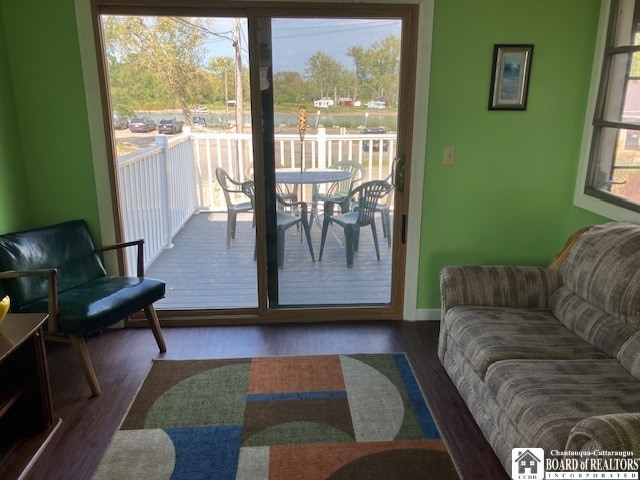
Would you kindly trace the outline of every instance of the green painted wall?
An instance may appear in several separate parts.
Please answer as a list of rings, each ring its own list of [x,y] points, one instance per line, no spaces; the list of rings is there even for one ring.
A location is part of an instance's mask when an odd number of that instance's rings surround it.
[[[93,171],[92,155],[73,0],[3,0],[4,20],[22,150],[27,176],[28,189],[32,213],[31,226],[39,226],[77,218],[87,219],[94,233],[99,233],[97,198]]]
[[[548,264],[571,232],[582,226],[605,220],[573,206],[572,201],[591,71],[600,4],[600,0],[493,0],[480,2],[473,0],[436,0],[430,90],[418,308],[437,308],[439,304],[439,272],[443,266],[451,264]],[[527,111],[487,111],[493,48],[495,43],[531,43],[535,45],[530,81]],[[456,147],[456,165],[449,167],[441,165],[445,146]]]
[[[0,8],[0,234],[27,228],[30,223],[30,211],[25,169],[22,160],[22,154],[16,119],[16,111],[7,51],[2,11]]]

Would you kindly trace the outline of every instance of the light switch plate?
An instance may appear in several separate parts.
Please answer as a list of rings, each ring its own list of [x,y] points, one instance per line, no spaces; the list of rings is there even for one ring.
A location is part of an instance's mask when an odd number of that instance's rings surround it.
[[[450,166],[451,166],[455,164],[455,147],[445,147],[444,154],[443,165]]]

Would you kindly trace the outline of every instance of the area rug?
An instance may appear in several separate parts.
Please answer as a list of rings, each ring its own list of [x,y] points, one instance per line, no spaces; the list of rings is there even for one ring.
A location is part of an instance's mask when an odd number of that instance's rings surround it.
[[[246,480],[364,480],[458,479],[457,474],[405,354],[363,354],[216,360],[155,361],[119,429],[114,436],[93,479],[165,479],[188,480],[213,479]]]

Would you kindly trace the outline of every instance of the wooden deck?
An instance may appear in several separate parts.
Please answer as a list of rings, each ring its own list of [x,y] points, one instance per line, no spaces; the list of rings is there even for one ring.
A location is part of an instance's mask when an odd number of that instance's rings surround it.
[[[226,249],[226,213],[200,213],[193,216],[175,237],[173,248],[165,249],[146,270],[147,276],[164,280],[167,285],[166,298],[155,303],[156,309],[207,309],[253,307],[258,306],[256,263],[254,259],[255,231],[252,227],[250,214],[239,215],[236,236],[230,248]],[[377,226],[381,260],[377,262],[371,231],[368,227],[362,230],[359,251],[355,253],[354,268],[347,268],[343,230],[332,224],[328,234],[322,261],[312,261],[305,241],[300,243],[300,232],[293,227],[286,232],[284,268],[279,271],[280,305],[387,304],[390,300],[391,276],[391,250],[382,234],[382,226],[378,216]],[[320,229],[316,223],[312,229],[313,248],[317,259],[320,248]]]

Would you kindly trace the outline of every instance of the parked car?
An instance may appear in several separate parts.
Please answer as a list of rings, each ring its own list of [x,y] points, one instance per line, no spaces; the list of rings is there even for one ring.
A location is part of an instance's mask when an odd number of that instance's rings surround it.
[[[118,114],[114,115],[113,116],[113,126],[115,130],[121,130],[125,129],[129,127],[129,121],[127,117],[122,115],[116,115]]]
[[[386,109],[387,106],[386,103],[387,102],[374,100],[367,103],[367,108],[372,109]]]
[[[156,122],[152,118],[148,117],[139,117],[132,119],[129,123],[129,128],[132,133],[144,133],[154,131],[157,127]]]
[[[379,151],[381,142],[382,144],[383,151],[387,151],[389,146],[388,140],[373,140],[371,145],[372,151]],[[362,134],[383,134],[387,133],[385,127],[368,127],[363,130]],[[368,152],[370,147],[370,140],[364,140],[362,145],[363,151]]]
[[[193,116],[192,118],[194,125],[198,126],[205,127],[207,126],[207,122],[205,118],[202,116]]]
[[[158,132],[161,134],[176,134],[182,132],[183,128],[182,127],[182,122],[179,122],[175,117],[170,119],[161,119],[158,125]]]

